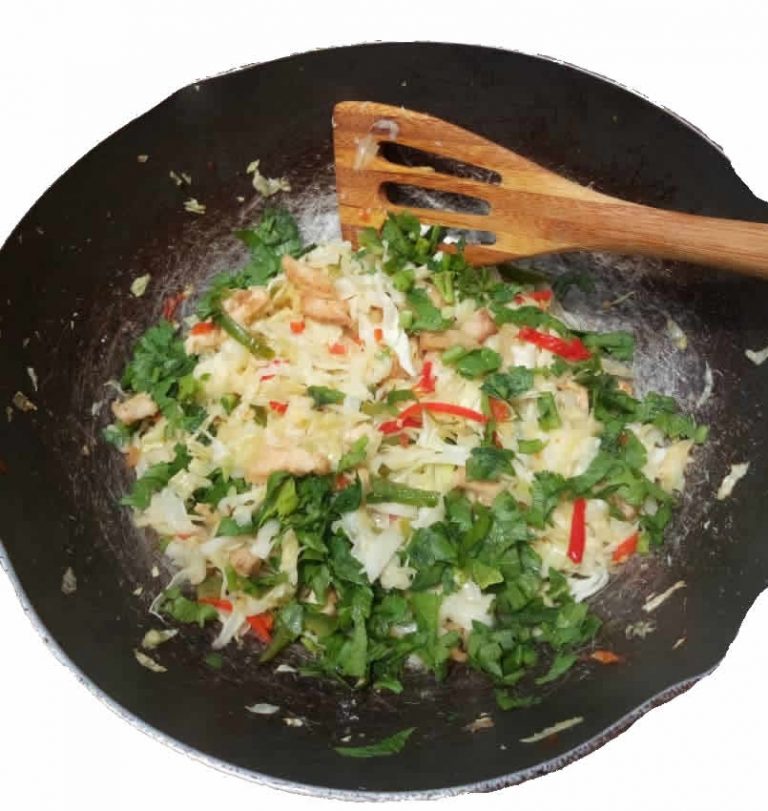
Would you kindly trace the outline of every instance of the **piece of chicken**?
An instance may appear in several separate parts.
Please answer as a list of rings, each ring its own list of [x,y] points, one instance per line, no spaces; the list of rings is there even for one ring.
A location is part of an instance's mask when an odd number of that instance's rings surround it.
[[[499,332],[496,324],[487,309],[478,309],[473,314],[461,327],[461,331],[480,344],[481,344],[489,337]]]
[[[419,337],[420,348],[422,352],[444,350],[454,346],[460,346],[467,349],[477,348],[489,337],[497,333],[499,329],[486,309],[479,309],[459,328],[447,330],[442,332],[423,332]]]
[[[282,267],[289,282],[301,292],[306,293],[318,298],[337,299],[338,295],[331,279],[326,271],[310,267],[288,255],[284,255],[281,261]]]
[[[126,465],[130,468],[135,468],[140,459],[141,453],[140,449],[134,445],[129,445],[124,454]]]
[[[586,388],[570,379],[559,387],[560,391],[568,395],[568,399],[575,405],[578,410],[585,412],[589,412],[589,395]]]
[[[347,303],[340,299],[330,276],[323,270],[312,268],[287,255],[282,257],[282,266],[287,278],[300,294],[300,309],[305,316],[321,322],[334,324],[345,327],[352,324]]]
[[[237,290],[222,301],[222,306],[226,313],[239,323],[246,324],[265,313],[271,300],[269,295],[264,287],[251,287],[246,289]]]
[[[340,300],[329,299],[306,295],[300,295],[300,307],[304,315],[317,321],[347,327],[352,325],[347,303]]]
[[[264,482],[272,472],[285,471],[294,475],[306,475],[311,473],[326,474],[330,472],[330,461],[325,455],[308,451],[300,447],[285,448],[277,447],[267,447],[261,456],[253,461],[246,472],[246,480],[255,483]]]
[[[261,560],[250,551],[247,547],[243,546],[234,550],[230,553],[229,560],[232,567],[236,573],[244,577],[248,577],[257,572],[261,564]]]
[[[121,402],[112,402],[111,409],[115,417],[124,424],[130,425],[143,419],[153,416],[158,413],[159,408],[150,395],[144,392],[139,392],[128,399]]]

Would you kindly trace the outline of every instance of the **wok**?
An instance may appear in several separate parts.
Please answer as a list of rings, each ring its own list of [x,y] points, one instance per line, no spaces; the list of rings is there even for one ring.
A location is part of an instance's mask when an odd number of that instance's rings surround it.
[[[628,200],[704,215],[768,222],[768,206],[750,193],[721,152],[689,124],[622,88],[565,64],[499,50],[448,44],[376,44],[313,52],[247,68],[184,88],[98,145],[61,177],[25,215],[0,252],[2,275],[0,385],[5,404],[20,390],[38,407],[1,422],[3,561],[29,614],[54,651],[103,701],[145,731],[214,766],[290,790],[342,797],[433,796],[506,786],[552,770],[597,748],[655,705],[674,696],[717,665],[768,576],[762,497],[768,488],[767,377],[743,353],[768,344],[768,284],[716,271],[640,258],[578,253],[538,259],[527,264],[552,276],[571,270],[591,272],[596,290],[569,294],[568,305],[590,324],[634,329],[638,339],[638,375],[644,386],[677,396],[698,419],[711,424],[711,438],[689,467],[688,490],[661,552],[630,562],[592,604],[604,621],[598,645],[624,654],[626,663],[608,668],[585,659],[535,707],[504,714],[497,709],[490,686],[478,675],[457,667],[442,684],[414,674],[401,696],[371,694],[258,666],[250,645],[228,649],[221,671],[204,664],[210,638],[187,628],[157,653],[168,671],[158,675],[139,666],[133,653],[145,631],[158,625],[146,609],[168,576],[155,540],[138,532],[116,501],[128,481],[120,457],[100,440],[112,394],[104,382],[119,375],[135,338],[159,317],[164,298],[244,260],[231,230],[256,218],[264,202],[255,196],[245,169],[257,157],[266,175],[287,175],[294,190],[281,201],[297,215],[308,241],[333,234],[335,226],[330,111],[339,99],[370,99],[422,110],[457,123],[562,174]],[[408,725],[417,728],[402,755],[361,761],[342,758],[331,747],[349,734],[353,744],[375,741]],[[713,493],[731,463],[750,460],[751,470],[729,501],[716,501]],[[520,743],[520,739],[575,715],[584,721],[543,743]],[[681,580],[686,584],[651,615],[640,610],[647,597]],[[689,348],[678,350],[664,330],[670,317],[686,332]],[[280,712],[267,718],[244,711],[254,701],[280,705]],[[147,272],[153,277],[145,297],[129,293],[130,281]],[[485,711],[496,725],[473,733],[464,728]],[[78,579],[75,594],[62,592],[62,575],[70,566]],[[182,203],[193,196],[207,207],[202,217],[186,212]],[[656,628],[644,638],[632,634],[638,620],[651,621]],[[191,174],[192,186],[171,183],[169,170]]]

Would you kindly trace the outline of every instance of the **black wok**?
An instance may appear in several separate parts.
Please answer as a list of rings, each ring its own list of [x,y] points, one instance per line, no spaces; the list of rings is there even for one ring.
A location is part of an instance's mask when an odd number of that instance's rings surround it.
[[[598,645],[625,654],[626,664],[610,668],[584,661],[536,707],[504,714],[483,679],[457,667],[442,684],[414,675],[402,696],[377,696],[258,667],[250,647],[229,650],[220,672],[205,665],[206,635],[184,631],[158,653],[169,672],[155,674],[139,666],[132,652],[153,621],[146,608],[163,583],[149,571],[164,564],[153,539],[141,536],[115,502],[126,481],[121,459],[98,438],[109,417],[107,379],[118,375],[136,336],[159,317],[164,297],[244,259],[230,231],[257,217],[262,202],[255,198],[244,168],[257,157],[269,175],[287,174],[294,191],[283,200],[299,217],[309,240],[332,232],[334,209],[330,111],[339,99],[370,99],[424,110],[466,127],[572,178],[633,201],[707,215],[768,222],[768,207],[749,192],[720,151],[685,122],[601,78],[542,59],[474,46],[386,43],[315,52],[241,70],[183,89],[100,144],[59,179],[24,217],[2,248],[0,384],[4,404],[21,390],[37,405],[0,426],[2,555],[26,608],[54,649],[112,706],[134,723],[214,765],[282,787],[334,796],[429,795],[496,788],[536,776],[586,754],[715,667],[768,576],[763,497],[768,488],[768,436],[762,418],[768,399],[768,377],[747,360],[743,350],[767,345],[768,284],[711,270],[629,257],[583,254],[541,258],[532,264],[553,276],[571,269],[589,270],[597,281],[594,293],[571,293],[569,306],[605,325],[628,325],[638,333],[639,374],[647,386],[678,396],[698,419],[712,424],[711,438],[689,470],[689,489],[661,554],[631,563],[593,603],[604,622]],[[376,740],[408,725],[417,728],[403,755],[372,760],[346,760],[331,749],[347,733],[355,743]],[[716,501],[713,493],[731,463],[748,460],[753,464],[731,501]],[[518,739],[575,715],[584,721],[546,743],[525,744]],[[662,591],[680,579],[687,584],[650,616],[640,609],[648,594]],[[688,334],[689,349],[677,350],[664,331],[669,316]],[[280,714],[268,718],[247,713],[243,706],[260,700],[281,706]],[[143,299],[128,293],[132,278],[151,272],[153,283]],[[656,629],[644,639],[627,637],[627,625],[651,619]],[[473,734],[463,728],[486,710],[496,726]],[[61,592],[62,574],[71,566],[78,579],[74,595]],[[182,203],[192,196],[207,206],[204,217],[185,212]],[[178,187],[167,178],[170,169],[192,175],[191,188]],[[600,306],[627,293],[633,294],[605,311]],[[26,367],[35,369],[40,391],[35,391]],[[713,392],[706,397],[707,367],[712,372]],[[285,717],[299,718],[303,726],[287,726]]]

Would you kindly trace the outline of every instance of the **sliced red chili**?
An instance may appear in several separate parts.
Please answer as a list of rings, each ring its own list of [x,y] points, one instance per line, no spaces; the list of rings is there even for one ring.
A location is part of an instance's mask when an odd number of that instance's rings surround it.
[[[433,363],[430,361],[425,361],[422,367],[420,378],[417,384],[417,388],[424,393],[431,393],[435,391],[436,382],[436,378],[433,373]]]
[[[403,430],[406,428],[416,428],[421,427],[422,423],[421,418],[410,416],[404,419],[400,418],[392,420],[386,421],[378,426],[378,430],[385,434],[393,434]]]
[[[509,418],[511,411],[508,405],[502,401],[495,398],[489,398],[489,405],[493,419],[497,422],[501,422],[506,420]]]
[[[278,401],[270,400],[269,405],[270,409],[281,415],[285,413],[288,407],[287,403],[280,402]]]
[[[190,335],[201,335],[208,334],[214,331],[216,327],[214,323],[209,321],[205,321],[194,324],[190,330]]]
[[[165,320],[172,321],[175,316],[177,308],[186,297],[185,292],[180,292],[182,293],[167,297],[164,302],[162,310],[162,315]]]
[[[551,290],[537,290],[530,292],[516,295],[514,299],[516,304],[523,304],[527,298],[538,303],[548,303],[553,299],[553,294]]]
[[[570,560],[577,564],[582,561],[585,548],[586,538],[586,522],[585,518],[586,508],[586,499],[580,498],[574,502],[570,532],[569,544],[567,554]]]
[[[213,598],[199,598],[198,603],[210,605],[222,611],[228,612],[232,612],[232,603],[228,600]]]
[[[483,423],[487,422],[487,417],[478,411],[455,404],[440,402],[421,402],[412,404],[399,414],[399,419],[402,420],[415,416],[423,411],[439,414],[444,414],[458,417]]]
[[[613,553],[612,558],[613,562],[619,563],[622,562],[636,552],[639,538],[639,534],[635,532],[622,541],[616,548]]]
[[[590,352],[580,339],[574,338],[567,340],[542,332],[530,327],[525,326],[520,329],[517,337],[521,340],[528,342],[570,361],[581,361],[588,360],[591,356]]]
[[[291,321],[290,326],[291,332],[295,334],[299,334],[303,332],[306,326],[304,321]]]
[[[593,651],[590,655],[590,658],[604,665],[620,663],[624,661],[624,657],[618,655],[612,651],[601,649]]]
[[[253,632],[262,643],[267,644],[272,640],[271,632],[274,624],[274,619],[271,613],[265,612],[263,613],[246,617],[246,620]]]

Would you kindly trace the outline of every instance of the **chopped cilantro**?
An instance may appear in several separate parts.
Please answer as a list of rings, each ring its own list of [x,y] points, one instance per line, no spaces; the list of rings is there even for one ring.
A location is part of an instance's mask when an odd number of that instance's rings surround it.
[[[367,436],[360,436],[352,445],[348,451],[341,456],[338,464],[337,471],[342,472],[353,469],[361,464],[365,461],[367,453],[367,448],[369,440]]]
[[[533,386],[534,378],[533,371],[525,367],[518,366],[510,368],[507,372],[497,372],[488,376],[480,387],[482,391],[492,397],[509,402],[525,393]]]
[[[502,475],[514,475],[514,470],[512,466],[513,452],[509,450],[492,446],[484,446],[472,449],[466,464],[466,474],[468,480],[493,481],[498,481]]]
[[[495,371],[500,367],[502,359],[499,353],[487,347],[477,349],[467,350],[462,349],[457,353],[449,350],[443,354],[443,361],[454,366],[463,377],[470,378],[476,378]]]
[[[452,320],[443,317],[439,309],[433,304],[425,290],[421,288],[415,288],[408,292],[406,297],[407,303],[413,316],[413,321],[406,329],[413,334],[424,331],[443,331],[451,325]]]
[[[547,392],[540,395],[537,400],[538,416],[538,422],[541,429],[548,431],[561,427],[561,422],[554,397],[551,392]]]
[[[130,494],[122,497],[121,504],[139,509],[146,509],[149,505],[153,495],[163,489],[174,475],[185,468],[189,463],[191,458],[185,447],[181,445],[176,445],[174,458],[171,462],[152,465],[142,476],[135,481]]]
[[[218,618],[218,612],[213,606],[190,600],[182,595],[179,588],[175,587],[165,592],[164,598],[160,605],[160,611],[180,623],[196,623],[202,627],[208,620],[214,620]]]
[[[400,731],[375,743],[362,746],[342,746],[334,747],[335,751],[339,754],[346,757],[361,758],[368,758],[385,756],[389,756],[400,752],[415,729],[415,727],[410,727]]]
[[[341,404],[344,400],[345,394],[341,391],[323,386],[308,386],[307,392],[314,402],[315,408],[320,408],[326,405]]]

